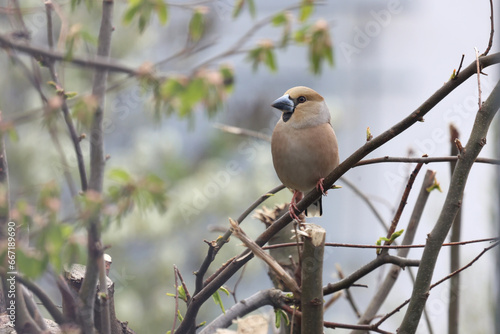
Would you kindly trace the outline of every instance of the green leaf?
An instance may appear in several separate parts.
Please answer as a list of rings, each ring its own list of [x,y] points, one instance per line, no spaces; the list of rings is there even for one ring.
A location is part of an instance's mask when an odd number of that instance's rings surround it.
[[[163,0],[158,0],[156,4],[156,10],[157,16],[161,24],[164,25],[167,23],[168,17],[168,8],[166,2],[162,1]]]
[[[265,63],[272,72],[278,71],[277,70],[277,66],[275,60],[274,53],[273,49],[267,49],[265,53]]]
[[[256,14],[256,8],[254,0],[246,0],[248,1],[248,5],[250,14],[252,17],[253,18],[255,18]]]
[[[310,17],[313,12],[314,8],[314,1],[308,0],[303,0],[300,8],[299,19],[300,22],[304,22],[305,21]]]
[[[65,92],[64,95],[65,99],[69,99],[68,100],[73,98],[77,96],[79,94],[76,92]]]
[[[235,4],[234,3],[233,18],[234,18],[238,17],[240,14],[245,2],[245,0],[237,0]]]
[[[19,247],[15,250],[15,259],[17,267],[19,272],[21,272],[26,276],[33,279],[38,277],[43,274],[46,269],[49,262],[48,256],[43,256],[39,254],[36,255],[32,253],[25,252],[25,250]],[[9,256],[8,252],[6,255]]]
[[[191,39],[195,42],[199,41],[203,35],[204,31],[204,15],[201,11],[197,10],[196,10],[193,15],[190,21],[189,26],[189,31]]]
[[[223,313],[225,314],[225,309],[219,293],[219,290],[217,290],[212,296],[216,305],[219,305]]]
[[[177,314],[178,318],[181,322],[183,321],[183,317],[180,311],[181,310],[177,310]]]
[[[282,317],[285,321],[286,326],[288,326],[290,324],[290,320],[287,313],[285,312],[281,309],[274,309],[275,315],[275,326],[276,328],[280,328],[281,324],[281,319]]]
[[[142,4],[141,1],[130,1],[131,5],[129,7],[126,11],[123,17],[122,22],[126,25],[130,24],[134,18],[139,12],[141,9]]]
[[[123,169],[119,168],[115,168],[115,169],[110,170],[108,174],[108,177],[112,180],[123,183],[130,182],[132,181],[132,177],[131,176],[128,172]]]
[[[279,26],[283,25],[288,22],[288,20],[285,12],[282,12],[277,14],[273,17],[271,23],[272,21],[273,26]]]

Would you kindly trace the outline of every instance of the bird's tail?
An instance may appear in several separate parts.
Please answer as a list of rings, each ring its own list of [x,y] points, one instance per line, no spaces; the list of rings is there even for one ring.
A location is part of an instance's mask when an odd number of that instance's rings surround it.
[[[312,204],[307,208],[306,207],[305,213],[306,217],[318,217],[322,216],[322,198],[320,198],[320,199]]]

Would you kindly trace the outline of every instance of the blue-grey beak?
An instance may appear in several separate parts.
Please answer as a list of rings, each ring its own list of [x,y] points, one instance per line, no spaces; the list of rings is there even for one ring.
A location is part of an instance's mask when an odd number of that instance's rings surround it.
[[[284,113],[293,113],[294,111],[295,106],[293,100],[291,100],[288,94],[286,94],[276,100],[272,103],[272,107],[276,108]]]

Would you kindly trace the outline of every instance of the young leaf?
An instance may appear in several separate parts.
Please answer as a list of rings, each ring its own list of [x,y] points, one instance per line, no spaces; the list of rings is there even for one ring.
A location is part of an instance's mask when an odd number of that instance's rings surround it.
[[[301,22],[305,22],[310,16],[313,12],[314,8],[314,1],[310,0],[303,0],[301,4],[299,16],[299,21]]]
[[[216,305],[219,305],[223,313],[225,314],[225,309],[218,290],[212,295],[212,296]]]
[[[203,10],[195,10],[195,11],[190,21],[189,26],[189,31],[191,39],[195,42],[199,41],[203,35],[204,31],[204,26],[205,16]]]

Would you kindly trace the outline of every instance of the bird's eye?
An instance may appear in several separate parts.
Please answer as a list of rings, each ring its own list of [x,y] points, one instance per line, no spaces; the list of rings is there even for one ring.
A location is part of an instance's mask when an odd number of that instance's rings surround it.
[[[296,100],[300,103],[304,103],[306,100],[307,99],[303,96],[301,96]]]

